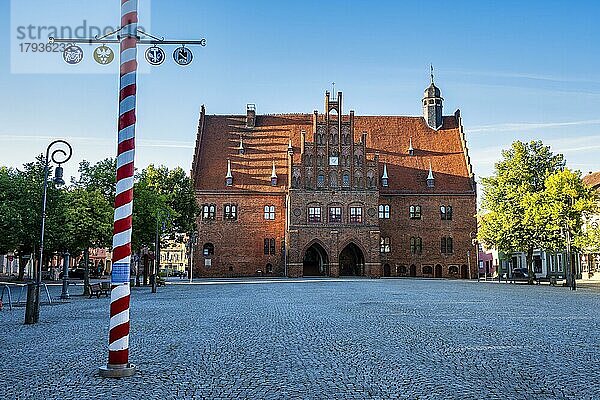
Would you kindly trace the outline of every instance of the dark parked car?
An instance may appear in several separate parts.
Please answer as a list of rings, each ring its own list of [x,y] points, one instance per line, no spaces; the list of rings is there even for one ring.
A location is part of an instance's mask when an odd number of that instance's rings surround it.
[[[524,279],[529,277],[529,274],[527,268],[517,268],[512,271],[512,278],[519,279]]]
[[[84,268],[81,268],[79,267],[69,271],[69,278],[74,279],[84,279]],[[59,279],[63,279],[63,275],[62,271],[59,275]]]

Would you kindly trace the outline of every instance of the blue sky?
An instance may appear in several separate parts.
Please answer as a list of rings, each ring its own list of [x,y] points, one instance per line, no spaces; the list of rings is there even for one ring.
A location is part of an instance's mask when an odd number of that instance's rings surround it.
[[[175,46],[165,48],[169,59],[159,68],[146,67],[138,79],[138,114],[136,164],[139,168],[151,163],[190,168],[200,105],[205,103],[208,113],[243,113],[246,103],[256,103],[259,113],[322,111],[323,93],[335,80],[336,88],[344,92],[346,114],[352,108],[359,115],[421,115],[420,100],[429,79],[429,63],[436,68],[436,82],[443,92],[445,115],[460,107],[476,176],[490,175],[501,151],[516,139],[527,140],[540,139],[567,157],[568,165],[584,172],[600,170],[600,69],[599,34],[595,27],[600,4],[593,1],[378,1],[229,1],[139,0],[145,20],[140,22],[154,34],[171,38],[207,38],[208,46],[194,49],[194,61],[188,68],[177,67],[169,57]],[[28,55],[27,68],[15,64],[19,51],[16,27],[20,24],[52,25],[89,23],[102,26],[118,23],[120,0],[89,0],[71,1],[13,0],[0,0],[0,24],[4,51],[0,53],[0,164],[18,166],[42,152],[51,138],[60,137],[70,139],[74,148],[73,160],[64,170],[73,174],[80,159],[95,161],[115,154],[118,61],[109,66],[93,67],[90,48],[84,47],[88,64],[67,67],[59,53],[44,56]]]

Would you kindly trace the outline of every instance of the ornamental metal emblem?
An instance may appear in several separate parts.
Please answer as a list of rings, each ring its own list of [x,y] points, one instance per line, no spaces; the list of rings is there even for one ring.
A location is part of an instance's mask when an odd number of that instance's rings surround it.
[[[93,53],[93,57],[95,61],[99,64],[103,65],[107,65],[111,63],[114,59],[114,54],[113,50],[109,47],[103,45],[101,46],[96,48]]]
[[[166,58],[165,52],[162,48],[155,46],[151,47],[149,47],[145,52],[145,58],[148,63],[154,66],[157,66],[162,64]]]
[[[78,46],[73,44],[66,47],[63,52],[63,58],[66,63],[73,65],[80,63],[83,59],[84,54],[82,49]]]
[[[183,46],[182,46],[174,50],[173,57],[174,61],[179,65],[183,66],[187,66],[188,65],[192,62],[193,56],[191,50]]]

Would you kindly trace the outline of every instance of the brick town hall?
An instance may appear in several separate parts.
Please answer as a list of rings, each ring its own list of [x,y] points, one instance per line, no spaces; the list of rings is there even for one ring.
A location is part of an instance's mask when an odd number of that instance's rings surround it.
[[[194,259],[194,276],[244,276],[261,274],[275,276],[406,276],[475,278],[477,269],[472,238],[476,229],[476,188],[459,110],[449,116],[442,116],[443,98],[432,80],[422,99],[423,116],[360,116],[352,110],[344,114],[342,93],[325,93],[324,113],[257,115],[254,105],[247,105],[246,115],[208,115],[202,105],[192,170],[197,198],[202,210],[198,223],[199,237]]]

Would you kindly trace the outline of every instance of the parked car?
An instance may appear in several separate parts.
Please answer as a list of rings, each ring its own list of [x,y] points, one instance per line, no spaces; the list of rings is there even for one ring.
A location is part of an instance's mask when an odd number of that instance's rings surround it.
[[[512,278],[518,279],[522,279],[529,278],[529,274],[527,268],[517,268],[512,270]]]
[[[74,269],[69,271],[69,278],[74,279],[84,279],[84,268],[78,267]],[[63,275],[62,271],[59,275],[59,279],[63,279]]]

